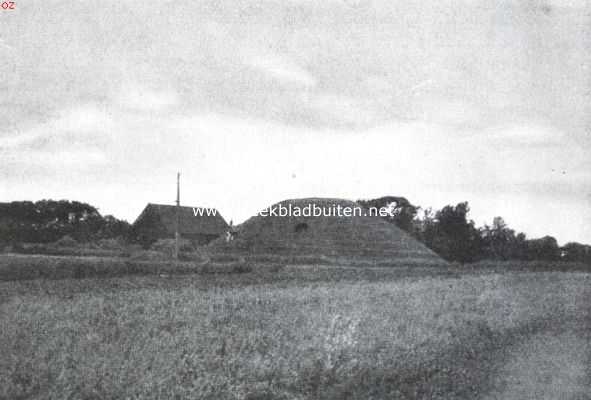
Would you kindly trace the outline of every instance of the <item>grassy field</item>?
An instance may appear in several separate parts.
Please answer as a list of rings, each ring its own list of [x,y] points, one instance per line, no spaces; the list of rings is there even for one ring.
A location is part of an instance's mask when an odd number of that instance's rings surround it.
[[[98,278],[17,280],[0,282],[0,397],[4,399],[413,399],[541,398],[586,399],[591,391],[589,370],[591,350],[589,301],[591,293],[591,274],[580,272],[521,272],[517,270],[501,273],[476,267],[465,272],[449,269],[392,268],[370,269],[303,266],[236,274],[132,275]],[[540,382],[536,370],[545,372]]]

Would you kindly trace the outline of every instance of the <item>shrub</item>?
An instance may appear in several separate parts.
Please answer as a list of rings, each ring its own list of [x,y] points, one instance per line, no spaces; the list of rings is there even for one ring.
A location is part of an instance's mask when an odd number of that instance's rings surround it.
[[[4,246],[3,251],[3,252],[8,253],[19,253],[24,252],[24,248],[22,244],[17,242],[18,243],[15,243]]]
[[[196,262],[202,264],[209,263],[211,260],[207,253],[199,249],[192,251],[181,251],[179,254],[179,260],[184,261],[191,261]]]
[[[175,248],[175,239],[160,239],[150,246],[150,250],[163,252],[172,256]],[[179,251],[184,252],[192,252],[196,250],[190,241],[186,239],[180,239],[179,247]]]
[[[120,237],[116,237],[118,238],[99,239],[95,244],[97,248],[107,250],[125,250],[126,246],[122,238]]]
[[[54,243],[59,247],[74,247],[78,245],[78,242],[70,236],[66,235],[61,238]]]

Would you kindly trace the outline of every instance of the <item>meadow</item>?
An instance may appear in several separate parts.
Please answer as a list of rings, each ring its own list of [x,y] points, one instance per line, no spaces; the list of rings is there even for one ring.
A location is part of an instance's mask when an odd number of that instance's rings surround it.
[[[589,310],[591,275],[584,271],[560,272],[537,264],[537,271],[519,265],[504,269],[487,266],[455,267],[340,268],[305,265],[224,273],[190,272],[180,274],[150,273],[53,279],[41,278],[0,281],[0,399],[453,399],[590,398],[591,314]]]

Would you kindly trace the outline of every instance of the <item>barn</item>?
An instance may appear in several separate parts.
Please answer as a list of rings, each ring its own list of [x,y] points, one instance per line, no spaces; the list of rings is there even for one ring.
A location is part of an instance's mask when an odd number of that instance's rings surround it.
[[[174,238],[178,214],[178,223],[180,236],[191,241],[196,245],[203,245],[208,243],[222,235],[229,230],[229,226],[221,215],[216,209],[208,208],[155,204],[149,203],[135,221],[132,226],[132,231],[134,236],[137,241],[146,247],[159,239],[168,238]]]
[[[292,210],[302,210],[316,206],[328,211],[337,208],[353,210],[359,209],[363,214],[348,216],[308,216],[302,215],[274,216],[269,213],[260,213],[238,226],[235,239],[230,241],[220,238],[211,244],[212,249],[224,253],[236,253],[245,255],[320,256],[337,259],[342,258],[349,260],[357,259],[379,261],[409,261],[425,263],[438,263],[443,262],[440,257],[424,245],[393,224],[379,217],[366,215],[366,210],[359,204],[348,200],[327,198],[306,198],[287,200],[270,206],[266,210],[282,208]]]

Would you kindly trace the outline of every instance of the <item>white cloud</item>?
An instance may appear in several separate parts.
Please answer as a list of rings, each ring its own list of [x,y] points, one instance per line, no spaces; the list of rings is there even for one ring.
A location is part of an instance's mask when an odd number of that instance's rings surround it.
[[[321,116],[325,118],[329,121],[331,126],[346,124],[357,126],[366,126],[375,121],[376,114],[372,109],[372,104],[346,96],[323,93],[309,95],[307,104],[313,109],[319,112]]]
[[[0,39],[0,49],[2,49],[12,51],[14,50],[14,47],[7,44],[5,39],[1,38]]]
[[[589,8],[590,6],[588,0],[547,0],[547,1],[551,6],[562,7],[583,8]]]
[[[36,168],[44,168],[49,170],[69,168],[74,167],[81,170],[92,167],[96,167],[108,163],[108,158],[104,152],[97,149],[87,149],[83,148],[70,148],[56,151],[40,150],[31,150],[19,153],[17,157],[12,157],[17,159],[18,164],[27,168],[35,167]]]
[[[317,81],[308,71],[283,57],[267,54],[258,56],[252,57],[246,61],[246,64],[262,71],[281,81],[297,84],[306,87],[312,87],[316,86]]]
[[[531,124],[521,124],[519,125],[511,125],[495,127],[489,129],[484,132],[487,138],[497,140],[502,140],[507,142],[507,144],[511,143],[528,144],[558,144],[565,139],[564,132],[561,131],[548,126],[535,125]]]
[[[81,140],[85,138],[93,138],[100,133],[103,139],[110,134],[113,125],[113,121],[110,115],[95,105],[84,105],[60,111],[56,117],[45,122],[40,123],[28,128],[25,132],[16,134],[12,133],[3,135],[0,139],[0,148],[5,149],[25,147],[32,145],[41,140],[46,140],[50,141],[55,140],[67,135],[72,136]]]
[[[168,109],[178,104],[179,100],[177,94],[171,90],[154,90],[135,84],[128,84],[123,87],[115,97],[116,103],[124,108],[140,111],[160,111]]]

